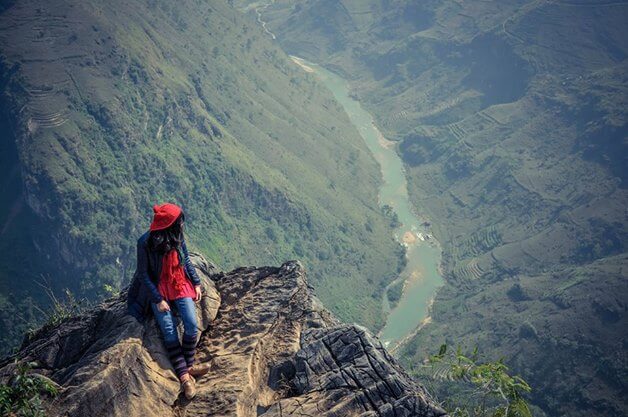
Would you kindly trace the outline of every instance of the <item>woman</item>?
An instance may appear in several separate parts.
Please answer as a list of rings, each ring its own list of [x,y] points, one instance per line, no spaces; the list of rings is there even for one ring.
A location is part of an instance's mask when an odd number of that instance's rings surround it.
[[[183,234],[184,214],[181,208],[174,204],[166,203],[153,206],[154,216],[149,230],[138,239],[136,279],[129,290],[129,312],[141,321],[145,319],[148,312],[145,304],[149,304],[159,326],[169,358],[180,381],[186,398],[192,399],[196,392],[194,376],[199,376],[208,372],[208,366],[195,364],[195,354],[198,331],[195,302],[199,302],[201,298],[201,283],[195,269],[190,262]],[[179,311],[184,327],[182,343],[180,342],[173,310]]]

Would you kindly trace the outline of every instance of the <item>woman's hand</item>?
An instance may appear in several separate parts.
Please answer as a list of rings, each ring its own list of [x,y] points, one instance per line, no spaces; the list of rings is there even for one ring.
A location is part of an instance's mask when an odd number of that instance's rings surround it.
[[[199,285],[197,285],[193,288],[195,288],[196,296],[194,300],[195,302],[199,302],[201,299],[202,294],[201,290],[201,286]]]
[[[170,307],[167,301],[163,300],[161,302],[157,304],[157,307],[160,312],[170,311]]]

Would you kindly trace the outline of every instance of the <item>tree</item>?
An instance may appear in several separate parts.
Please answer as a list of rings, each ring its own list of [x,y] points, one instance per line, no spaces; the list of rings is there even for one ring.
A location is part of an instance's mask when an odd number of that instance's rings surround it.
[[[36,362],[27,362],[19,363],[16,358],[15,363],[17,370],[16,375],[12,377],[8,384],[0,384],[0,415],[4,416],[27,417],[45,417],[45,411],[41,399],[41,393],[51,396],[56,396],[59,392],[54,382],[43,376],[28,373],[32,367],[36,366]]]
[[[531,387],[520,376],[512,376],[507,372],[508,368],[501,360],[478,363],[478,349],[476,347],[470,355],[463,354],[459,346],[455,352],[448,350],[447,345],[443,344],[436,355],[431,356],[414,373],[433,382],[436,391],[443,391],[443,386],[448,384],[446,398],[442,405],[452,417],[532,417],[528,404],[522,395],[531,391]],[[443,380],[447,381],[444,385]]]

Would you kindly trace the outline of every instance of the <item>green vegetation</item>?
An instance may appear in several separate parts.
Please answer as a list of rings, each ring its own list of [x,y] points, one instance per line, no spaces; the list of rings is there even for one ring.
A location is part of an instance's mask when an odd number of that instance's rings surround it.
[[[404,249],[393,240],[390,221],[376,205],[380,171],[358,133],[334,99],[312,76],[304,73],[257,26],[222,1],[211,2],[150,0],[135,3],[40,1],[22,8],[9,7],[0,14],[0,22],[11,28],[0,42],[1,139],[0,166],[0,251],[11,256],[0,257],[0,340],[6,353],[32,321],[45,320],[32,306],[48,302],[37,283],[48,281],[57,295],[67,287],[79,298],[100,299],[128,282],[135,267],[135,240],[149,228],[153,204],[169,201],[182,205],[188,217],[188,244],[226,270],[243,265],[276,265],[288,259],[301,259],[322,302],[343,320],[359,322],[376,331],[383,323],[380,301],[384,287],[397,273]],[[39,12],[37,37],[28,23]]]
[[[524,394],[531,392],[531,388],[520,376],[512,376],[507,372],[508,368],[501,360],[484,362],[478,362],[479,356],[477,348],[470,354],[464,354],[459,346],[455,352],[448,350],[447,345],[441,345],[438,353],[429,357],[425,364],[421,365],[413,372],[414,376],[420,377],[423,382],[445,399],[442,404],[452,417],[533,417]]]
[[[387,292],[387,297],[390,304],[391,309],[395,308],[401,298],[403,291],[403,281],[399,281],[389,286]]]
[[[391,206],[387,204],[382,205],[382,210],[385,216],[389,218],[391,227],[394,229],[400,226],[401,224],[398,218],[397,214]]]
[[[418,211],[430,221],[433,233],[443,248],[443,270],[447,283],[434,300],[431,324],[424,327],[398,354],[407,367],[426,356],[426,347],[443,343],[473,343],[492,357],[504,357],[504,363],[536,387],[530,400],[551,416],[626,415],[625,377],[628,365],[618,352],[626,349],[625,333],[628,291],[625,283],[628,237],[625,209],[628,200],[627,79],[628,40],[624,29],[628,11],[626,3],[578,1],[544,2],[497,2],[342,0],[307,0],[300,3],[277,1],[264,10],[262,18],[286,51],[322,65],[344,76],[364,107],[375,116],[384,137],[398,142],[397,149],[404,160],[410,196]],[[236,1],[243,9],[249,1]]]
[[[37,333],[55,327],[65,320],[79,315],[84,312],[93,305],[86,298],[78,299],[67,287],[63,292],[63,298],[58,298],[54,293],[51,288],[47,287],[45,291],[49,299],[48,307],[45,310],[35,305],[35,307],[41,314],[45,318],[42,325],[38,322],[33,323],[31,328],[26,333],[26,338],[31,339]]]
[[[15,359],[14,364],[16,372],[8,384],[0,384],[0,415],[8,417],[46,417],[45,410],[42,403],[41,395],[56,396],[58,392],[57,386],[49,379],[39,375],[30,374],[29,371],[37,364],[34,362],[27,362],[25,363],[19,362]]]

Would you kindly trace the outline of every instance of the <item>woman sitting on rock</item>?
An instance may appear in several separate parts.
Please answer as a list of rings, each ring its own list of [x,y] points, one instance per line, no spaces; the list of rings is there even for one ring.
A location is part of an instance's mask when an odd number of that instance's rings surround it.
[[[146,318],[147,308],[145,304],[149,304],[160,328],[165,347],[176,374],[182,385],[186,398],[192,399],[196,392],[194,376],[199,376],[208,372],[208,366],[195,364],[195,358],[198,330],[195,302],[199,302],[201,298],[201,282],[195,269],[190,262],[183,234],[184,214],[181,208],[174,204],[167,203],[153,206],[154,215],[150,230],[140,237],[137,244],[137,262],[136,279],[129,292],[129,312],[141,321]],[[173,309],[177,310],[183,322],[184,332],[180,343]]]

